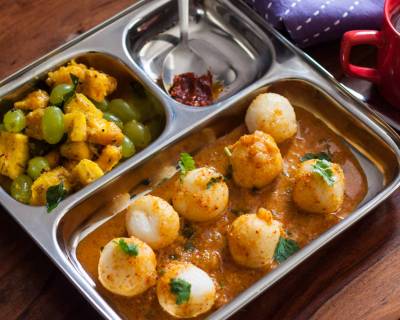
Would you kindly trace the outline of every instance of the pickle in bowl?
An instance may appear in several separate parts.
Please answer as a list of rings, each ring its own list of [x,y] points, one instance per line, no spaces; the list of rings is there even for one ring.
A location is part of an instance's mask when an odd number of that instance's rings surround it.
[[[3,186],[15,199],[25,204],[37,206],[46,206],[48,212],[54,209],[65,197],[98,179],[118,165],[146,147],[160,135],[164,127],[165,119],[162,107],[158,101],[148,93],[140,83],[132,78],[128,80],[119,73],[114,77],[112,70],[103,71],[101,67],[93,67],[85,61],[71,60],[66,64],[48,73],[43,81],[39,81],[36,86],[14,101],[9,101],[2,105],[2,120],[0,124],[0,173],[4,181]]]

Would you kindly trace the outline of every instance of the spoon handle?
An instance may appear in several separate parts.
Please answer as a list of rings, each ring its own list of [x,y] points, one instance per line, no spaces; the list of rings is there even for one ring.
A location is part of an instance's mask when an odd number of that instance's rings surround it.
[[[179,13],[180,29],[181,44],[186,45],[188,45],[189,35],[189,0],[178,0]]]

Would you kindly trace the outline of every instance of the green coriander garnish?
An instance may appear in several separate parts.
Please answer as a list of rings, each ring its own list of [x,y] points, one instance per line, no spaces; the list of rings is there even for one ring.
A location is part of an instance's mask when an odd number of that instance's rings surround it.
[[[64,187],[64,185],[62,181],[61,183],[55,186],[53,186],[49,187],[46,193],[46,202],[47,212],[49,213],[58,206],[59,203],[65,198],[67,194],[67,190]]]
[[[115,241],[114,243],[119,246],[120,249],[125,253],[130,256],[138,256],[139,252],[138,250],[138,246],[135,244],[129,244],[123,239],[119,239],[119,241]]]
[[[335,178],[331,167],[332,163],[326,160],[317,160],[315,164],[314,163],[312,167],[314,172],[321,176],[328,185],[331,186],[335,183]]]
[[[183,227],[181,232],[184,237],[188,239],[189,239],[194,235],[195,231],[192,225],[188,223],[185,223]]]
[[[187,241],[184,245],[184,250],[189,252],[193,252],[196,248],[193,243],[192,241]]]
[[[291,239],[280,237],[280,238],[274,253],[274,260],[278,262],[278,263],[282,263],[284,261],[300,249],[300,248],[297,243],[297,242]]]
[[[302,162],[313,159],[326,160],[332,162],[331,155],[325,152],[320,152],[318,153],[308,153],[304,154],[304,156],[300,158],[301,163]]]
[[[213,177],[208,181],[207,185],[207,189],[211,188],[212,185],[216,183],[220,182],[224,180],[224,177],[223,176],[219,176],[217,177]]]
[[[176,305],[180,305],[189,301],[191,288],[191,284],[188,282],[182,279],[178,278],[172,278],[169,283],[171,292],[176,296]]]
[[[178,167],[180,171],[181,177],[185,176],[188,172],[195,169],[196,167],[195,162],[191,155],[188,153],[184,152],[180,154],[180,159],[178,163]]]

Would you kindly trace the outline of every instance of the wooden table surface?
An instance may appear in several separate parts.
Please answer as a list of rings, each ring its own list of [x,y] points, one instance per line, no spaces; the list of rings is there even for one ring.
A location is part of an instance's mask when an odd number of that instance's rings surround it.
[[[389,319],[400,319],[400,190],[378,208],[335,241],[308,260],[236,315],[233,319]],[[98,315],[61,273],[4,210],[0,208],[0,319],[99,319]],[[133,0],[86,0],[74,1],[52,0],[0,0],[0,78],[7,76],[37,58],[115,14],[134,2]],[[369,83],[344,77],[340,69],[338,59],[339,43],[332,43],[307,50],[310,54],[340,80],[366,95],[372,97],[375,104],[380,107],[384,104],[374,88]],[[369,64],[373,61],[373,51],[363,48],[354,55],[355,60]],[[394,118],[400,116],[393,111]]]

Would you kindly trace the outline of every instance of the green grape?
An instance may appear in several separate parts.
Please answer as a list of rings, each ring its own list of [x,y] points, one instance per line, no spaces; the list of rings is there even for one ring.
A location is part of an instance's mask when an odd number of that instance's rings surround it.
[[[8,111],[5,115],[3,120],[6,130],[10,132],[18,132],[22,131],[25,127],[26,125],[26,121],[25,116],[22,110],[17,109],[13,109],[13,110]]]
[[[124,158],[128,158],[134,155],[136,151],[134,143],[126,136],[125,135],[121,145],[122,149],[122,155]]]
[[[20,202],[27,204],[30,202],[31,194],[31,190],[32,180],[29,176],[25,175],[20,175],[12,182],[10,191],[13,198]]]
[[[127,102],[122,99],[114,99],[110,102],[109,107],[109,111],[116,116],[122,121],[125,123],[126,122],[132,120],[132,119],[137,120],[140,118],[140,115],[136,108],[131,107]]]
[[[104,112],[103,117],[105,119],[108,121],[114,122],[122,131],[123,128],[123,122],[116,116],[111,113],[107,112]]]
[[[30,159],[28,163],[28,167],[27,172],[30,177],[34,180],[35,180],[45,171],[49,171],[50,167],[49,163],[47,159],[43,157],[35,157],[31,159]]]
[[[49,100],[51,105],[61,105],[64,101],[66,95],[71,94],[74,90],[74,86],[69,84],[59,84],[52,89]]]
[[[105,98],[104,100],[100,102],[96,101],[93,101],[93,102],[97,108],[104,112],[108,110],[109,104],[109,103]]]
[[[154,140],[160,135],[162,131],[164,126],[164,122],[162,118],[157,117],[157,118],[152,119],[147,125],[147,126],[149,129],[151,134],[152,140]]]
[[[45,142],[46,140],[50,144],[55,144],[59,142],[63,138],[64,132],[64,117],[63,113],[60,108],[52,106],[45,108],[41,123],[42,125],[42,131]]]
[[[146,147],[150,142],[151,140],[151,136],[149,128],[140,123],[135,120],[131,120],[124,125],[124,129],[123,131],[126,136],[133,142],[135,146],[141,149]]]

